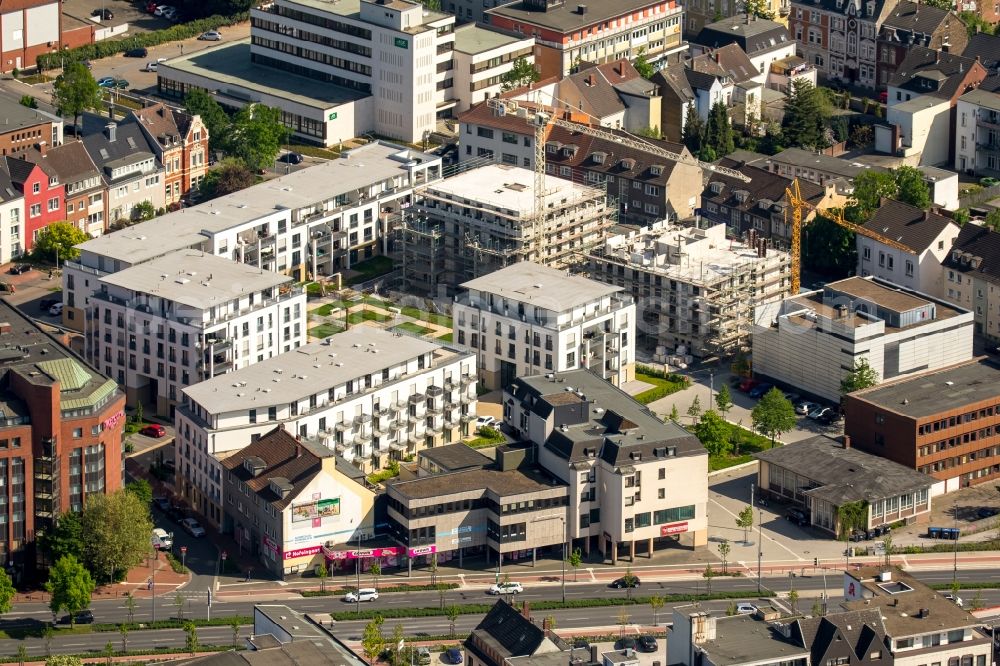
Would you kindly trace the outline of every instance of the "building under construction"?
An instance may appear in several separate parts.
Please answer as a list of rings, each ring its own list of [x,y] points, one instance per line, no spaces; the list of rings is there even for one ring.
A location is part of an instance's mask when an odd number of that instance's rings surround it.
[[[418,193],[413,205],[407,209],[399,234],[399,251],[407,289],[439,295],[451,294],[459,284],[521,261],[530,261],[559,269],[582,260],[587,253],[602,243],[609,228],[615,223],[614,208],[607,205],[603,187],[583,185],[546,174],[541,202],[536,200],[535,175],[531,170],[503,164],[488,164],[464,172],[429,186]],[[540,203],[543,214],[537,215]]]
[[[636,298],[639,321],[637,327],[640,340],[647,346],[662,346],[666,355],[703,357],[729,355],[749,348],[754,307],[763,303],[779,300],[789,295],[791,281],[790,254],[772,248],[752,230],[744,242],[727,239],[725,224],[719,224],[706,228],[678,227],[664,221],[646,227],[610,236],[588,256],[591,277],[609,284],[620,286]]]

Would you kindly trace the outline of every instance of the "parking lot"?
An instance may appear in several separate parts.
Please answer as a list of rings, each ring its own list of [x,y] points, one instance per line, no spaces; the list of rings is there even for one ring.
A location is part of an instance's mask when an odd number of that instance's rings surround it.
[[[74,0],[63,5],[63,13],[69,17],[90,24],[96,24],[104,26],[114,26],[127,23],[129,27],[128,34],[162,29],[172,25],[167,20],[153,16],[145,11],[143,7],[136,3],[123,0]],[[114,16],[109,20],[98,21],[91,17],[94,10],[110,10]]]

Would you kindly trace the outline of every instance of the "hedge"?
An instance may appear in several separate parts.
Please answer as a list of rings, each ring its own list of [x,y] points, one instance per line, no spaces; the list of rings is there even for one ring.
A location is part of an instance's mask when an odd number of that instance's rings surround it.
[[[130,650],[124,653],[119,650],[114,651],[113,657],[130,656],[150,656],[184,654],[188,652],[183,646]],[[44,655],[28,656],[25,660],[13,654],[13,656],[0,656],[0,663],[28,663],[46,661]],[[234,650],[233,645],[206,645],[198,644],[196,653],[215,652],[226,652]],[[76,656],[86,660],[90,660],[106,656],[103,648],[73,655],[52,655],[61,657],[66,656]],[[128,661],[133,666],[138,666],[147,662]],[[247,649],[242,645],[238,645],[235,650],[241,651]],[[88,662],[93,664],[98,662]],[[159,662],[164,660],[155,660]]]
[[[249,616],[238,615],[236,616],[225,616],[213,618],[209,620],[198,618],[173,619],[161,620],[154,622],[141,622],[125,623],[130,631],[169,629],[182,629],[189,621],[198,627],[230,626],[235,618],[241,626],[253,624],[253,618]],[[93,632],[120,632],[120,623],[98,623],[91,626]]]
[[[165,29],[141,33],[118,40],[104,40],[71,49],[42,54],[37,57],[36,62],[39,72],[62,67],[64,62],[71,62],[100,59],[122,53],[132,48],[157,46],[166,43],[189,39],[205,32],[247,21],[249,17],[249,12],[242,12],[229,16],[221,16],[217,15],[181,24],[174,25]]]

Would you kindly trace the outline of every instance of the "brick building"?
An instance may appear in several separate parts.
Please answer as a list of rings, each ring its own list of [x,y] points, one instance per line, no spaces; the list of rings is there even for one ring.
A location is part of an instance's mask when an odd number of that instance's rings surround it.
[[[935,493],[951,491],[1000,478],[1000,369],[985,359],[977,359],[969,362],[847,395],[845,399],[845,432],[857,448],[879,455],[936,478]]]
[[[201,182],[207,172],[209,158],[208,131],[198,115],[192,115],[173,109],[162,103],[157,103],[132,112],[147,139],[150,146],[163,166],[165,201],[167,205],[178,202]]]
[[[8,155],[17,153],[33,146],[37,143],[44,141],[50,146],[59,145],[63,140],[63,122],[61,118],[36,109],[31,109],[22,105],[15,99],[0,95],[0,112],[6,123],[0,126],[0,155]]]
[[[897,4],[883,23],[878,34],[877,43],[878,56],[877,71],[878,84],[880,88],[886,86],[912,46],[919,46],[948,53],[963,53],[969,40],[966,27],[952,11],[947,11],[932,5],[903,0]]]
[[[65,201],[65,187],[60,181],[57,171],[50,165],[44,162],[36,164],[21,158],[7,156],[0,161],[0,166],[6,171],[15,187],[24,196],[24,223],[23,252],[30,252],[38,235],[44,227],[53,222],[64,220],[67,216],[64,209]]]
[[[65,214],[60,217],[72,223],[83,231],[94,237],[101,235],[105,229],[105,219],[104,214],[107,191],[100,172],[88,154],[82,142],[74,140],[59,146],[51,147],[42,142],[20,154],[20,157],[51,172],[65,188]]]
[[[45,53],[53,52],[59,49],[61,44],[62,12],[62,3],[57,0],[14,0],[4,3],[0,11],[0,71],[9,72],[14,70],[34,67],[38,56]]]
[[[81,510],[89,494],[115,491],[122,486],[122,447],[125,399],[114,381],[100,374],[5,301],[0,301],[0,497],[0,561],[13,564],[14,577],[34,572],[32,546],[38,531],[47,527],[61,512]]]

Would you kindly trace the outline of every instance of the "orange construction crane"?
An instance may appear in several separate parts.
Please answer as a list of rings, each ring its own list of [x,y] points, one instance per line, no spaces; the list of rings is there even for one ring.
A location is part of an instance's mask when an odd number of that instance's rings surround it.
[[[794,178],[790,187],[786,188],[786,194],[792,214],[791,245],[791,291],[793,295],[798,294],[800,289],[801,263],[801,234],[803,227],[806,223],[804,219],[804,211],[812,209],[842,227],[858,234],[872,239],[898,250],[912,252],[910,248],[897,241],[882,235],[863,226],[855,224],[844,219],[842,211],[837,209],[819,210],[802,197],[800,190],[798,178]]]

